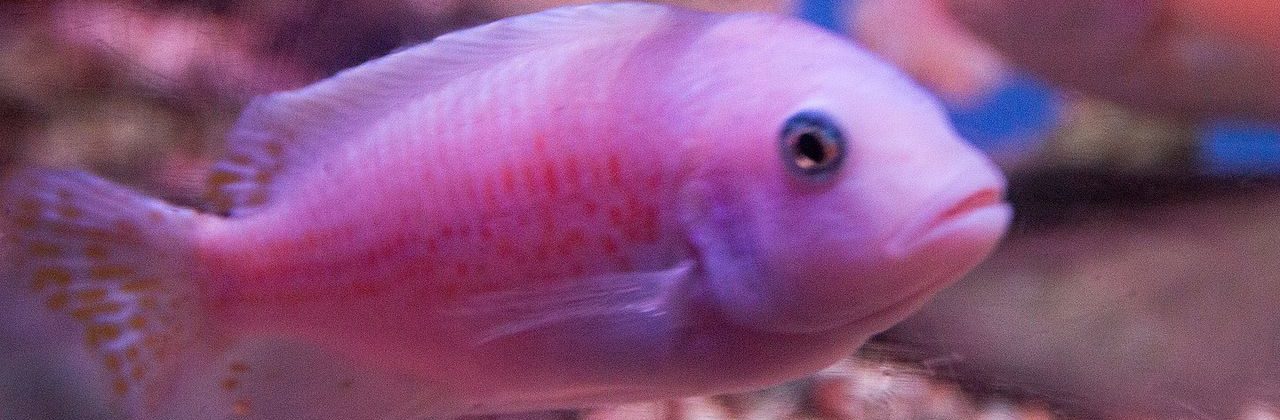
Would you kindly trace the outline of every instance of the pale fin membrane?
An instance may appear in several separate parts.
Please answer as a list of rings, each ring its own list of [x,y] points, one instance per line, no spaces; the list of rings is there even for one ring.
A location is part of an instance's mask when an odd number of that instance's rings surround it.
[[[445,314],[478,326],[475,340],[477,345],[526,331],[592,317],[627,315],[663,315],[674,299],[679,299],[681,290],[691,273],[693,264],[686,260],[671,268],[657,271],[607,274],[560,282],[553,286],[511,290],[480,295],[443,310]]]
[[[214,165],[208,185],[210,212],[233,216],[245,215],[270,204],[274,187],[292,174],[301,172],[306,162],[316,162],[317,151],[335,148],[335,143],[353,140],[370,125],[396,108],[437,91],[458,78],[527,54],[545,53],[548,49],[615,40],[620,36],[642,37],[672,9],[661,6],[638,3],[572,6],[503,20],[471,29],[444,35],[430,42],[402,50],[344,71],[330,78],[300,89],[259,97],[250,103],[229,135],[226,156]]]
[[[72,318],[83,331],[82,342],[96,356],[106,375],[105,389],[119,401],[121,409],[135,418],[148,418],[172,386],[178,362],[192,354],[187,351],[201,327],[194,287],[190,280],[193,257],[190,234],[194,231],[195,213],[152,199],[84,173],[48,170],[21,170],[0,183],[0,232],[4,232],[15,276],[0,286],[4,293],[25,294],[41,301],[52,315]]]

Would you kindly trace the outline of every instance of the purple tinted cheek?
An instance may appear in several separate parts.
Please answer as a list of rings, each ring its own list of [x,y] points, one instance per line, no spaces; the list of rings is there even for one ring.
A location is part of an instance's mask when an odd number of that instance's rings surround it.
[[[758,200],[749,199],[751,192],[736,188],[735,184],[720,179],[715,185],[709,182],[692,187],[689,193],[691,216],[686,218],[689,238],[696,252],[697,261],[703,273],[698,279],[708,298],[704,304],[712,306],[726,316],[733,324],[749,326],[758,324],[759,309],[765,306],[768,291],[763,267],[760,262],[762,254],[759,228],[761,215],[768,213],[752,206],[760,204]]]

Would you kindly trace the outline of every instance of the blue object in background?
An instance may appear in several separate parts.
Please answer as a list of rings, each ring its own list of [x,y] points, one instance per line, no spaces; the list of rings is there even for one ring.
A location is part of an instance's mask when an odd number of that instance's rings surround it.
[[[1009,151],[1019,152],[1039,147],[1057,125],[1057,120],[1062,107],[1062,98],[1046,84],[1025,74],[1014,74],[1003,82],[1001,86],[974,106],[962,109],[953,107],[949,110],[954,124],[959,134],[981,149],[990,153]]]
[[[836,32],[844,32],[844,19],[843,6],[857,0],[804,0],[799,2],[798,6],[797,15],[803,19]]]
[[[1239,121],[1216,121],[1208,124],[1201,134],[1201,154],[1204,170],[1212,174],[1227,175],[1259,175],[1280,173],[1280,124],[1273,124]]]

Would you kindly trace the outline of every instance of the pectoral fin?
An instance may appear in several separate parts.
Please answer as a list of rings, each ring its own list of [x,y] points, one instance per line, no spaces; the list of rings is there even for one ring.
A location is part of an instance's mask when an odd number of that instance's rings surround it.
[[[477,326],[476,344],[482,344],[504,337],[586,318],[640,316],[660,316],[671,310],[674,301],[681,298],[681,285],[686,285],[693,271],[693,262],[683,261],[673,267],[659,271],[614,273],[561,281],[549,286],[513,289],[476,296],[442,310],[447,316],[461,318],[463,322]]]

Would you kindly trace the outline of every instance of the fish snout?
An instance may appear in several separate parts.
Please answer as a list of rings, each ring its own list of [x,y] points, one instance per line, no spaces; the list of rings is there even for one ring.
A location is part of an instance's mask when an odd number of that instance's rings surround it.
[[[886,329],[921,307],[932,296],[958,279],[986,258],[1004,235],[1012,215],[1012,207],[1004,200],[1005,188],[1003,177],[993,169],[963,173],[939,192],[926,199],[915,215],[893,231],[883,248],[884,262],[874,274],[864,277],[855,289],[861,303],[855,311],[846,315],[853,325],[872,330]]]
[[[1005,182],[999,174],[985,170],[968,172],[959,176],[941,191],[936,193],[914,212],[915,216],[909,219],[893,232],[884,249],[886,255],[900,259],[908,259],[924,251],[949,251],[939,248],[988,248],[1002,237],[1012,216],[1012,208],[1005,200]],[[951,251],[964,251],[964,249],[952,249]]]

